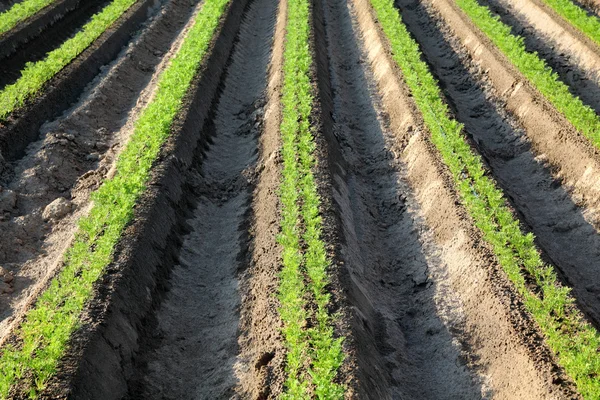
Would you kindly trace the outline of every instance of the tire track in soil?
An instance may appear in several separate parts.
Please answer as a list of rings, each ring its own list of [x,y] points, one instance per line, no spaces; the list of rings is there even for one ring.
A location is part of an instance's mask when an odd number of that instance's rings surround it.
[[[579,63],[577,55],[570,53],[576,49],[570,48],[566,37],[556,39],[563,41],[559,45],[555,39],[539,33],[526,18],[504,1],[494,0],[480,0],[480,4],[488,6],[492,12],[500,17],[501,21],[511,27],[512,34],[524,37],[527,51],[537,53],[558,75],[560,81],[567,85],[571,94],[580,98],[584,104],[588,105],[598,113],[600,112],[600,67],[597,63],[591,64],[587,68]],[[586,48],[587,52],[597,51],[597,47]]]
[[[583,311],[588,315],[596,326],[600,326],[600,285],[596,284],[600,254],[600,234],[585,218],[584,212],[566,189],[553,177],[551,168],[534,153],[526,136],[512,116],[504,111],[501,104],[495,100],[493,87],[488,84],[484,75],[472,62],[465,51],[432,9],[411,0],[396,0],[405,24],[420,44],[426,61],[443,88],[447,100],[457,119],[465,125],[465,129],[472,144],[484,158],[492,174],[507,196],[526,228],[536,234],[536,243],[542,250],[544,258],[555,266],[564,281],[573,288],[573,293]]]
[[[21,73],[28,62],[36,62],[46,58],[47,53],[57,48],[64,42],[79,32],[85,23],[87,23],[92,16],[102,10],[109,2],[105,0],[82,0],[77,8],[66,15],[53,24],[49,26],[35,38],[20,46],[10,55],[4,58],[0,58],[0,90],[3,90],[6,86],[14,83],[21,77]]]
[[[426,229],[412,213],[416,205],[398,164],[391,153],[389,142],[395,140],[384,120],[377,88],[365,57],[357,41],[356,31],[345,0],[331,0],[324,6],[332,85],[334,94],[334,134],[340,143],[342,156],[346,166],[345,191],[337,192],[336,201],[340,206],[346,244],[342,251],[345,265],[349,272],[349,300],[365,325],[353,328],[360,376],[363,387],[358,391],[359,398],[480,399],[484,391],[479,376],[469,369],[447,325],[451,313],[461,314],[460,306],[449,290],[444,310],[433,296],[444,285],[442,261],[434,255],[434,248],[423,240]]]
[[[192,188],[194,206],[193,215],[187,222],[190,231],[182,240],[178,264],[173,266],[164,296],[155,314],[150,318],[136,363],[137,369],[129,384],[129,399],[212,399],[233,397],[238,383],[234,367],[240,350],[238,342],[241,300],[240,276],[248,267],[250,247],[249,229],[252,218],[253,189],[256,178],[254,172],[259,154],[258,138],[262,130],[264,100],[277,5],[274,0],[254,0],[247,8],[222,82],[221,92],[213,107],[213,117],[206,129],[210,144],[187,179]]]
[[[164,68],[166,58],[170,57],[170,50],[195,9],[196,4],[187,0],[173,0],[157,11],[160,15],[151,15],[147,26],[122,51],[112,65],[107,65],[81,96],[79,102],[57,119],[43,125],[40,131],[41,139],[29,146],[25,156],[8,166],[0,183],[0,230],[4,233],[0,238],[0,265],[15,275],[11,293],[3,294],[0,289],[0,344],[4,335],[39,289],[58,267],[66,244],[70,242],[77,219],[86,208],[90,194],[112,170],[112,165],[132,129],[131,124],[152,93],[156,82],[156,73]],[[72,202],[71,214],[45,222],[42,214],[47,205],[61,196]]]

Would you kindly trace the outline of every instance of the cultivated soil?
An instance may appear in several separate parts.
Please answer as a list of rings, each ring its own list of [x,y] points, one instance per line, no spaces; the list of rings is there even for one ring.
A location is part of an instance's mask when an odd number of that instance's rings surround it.
[[[573,293],[580,306],[597,327],[600,320],[600,300],[596,282],[598,255],[595,249],[599,243],[597,189],[598,151],[541,97],[508,63],[496,50],[485,54],[481,51],[481,44],[487,44],[485,39],[473,40],[473,27],[462,18],[455,6],[444,0],[420,6],[400,0],[400,6],[409,29],[419,39],[428,62],[442,85],[448,101],[459,121],[463,122],[473,145],[487,162],[491,173],[508,196],[525,229],[533,232],[547,262],[555,266],[564,282],[573,288]]]
[[[129,43],[112,63],[103,67],[103,72],[89,84],[77,103],[55,120],[46,122],[39,131],[40,140],[29,145],[25,156],[4,166],[0,206],[2,214],[1,229],[4,233],[0,239],[0,265],[14,277],[13,281],[3,287],[0,305],[0,339],[8,332],[8,328],[35,297],[38,292],[54,274],[61,261],[65,247],[69,245],[76,227],[75,222],[89,206],[89,194],[98,187],[104,177],[109,176],[117,155],[130,134],[133,122],[139,112],[151,97],[156,85],[156,77],[164,67],[180,40],[179,35],[195,6],[187,1],[176,1],[155,8],[142,32]],[[53,207],[49,205],[62,197],[65,207]]]
[[[580,399],[573,382],[564,373],[492,252],[466,212],[398,69],[368,0],[315,0],[311,5],[311,48],[314,109],[310,119],[315,133],[317,165],[315,175],[321,202],[324,238],[330,261],[330,311],[334,316],[334,336],[344,336],[345,359],[336,381],[347,386],[346,399]],[[41,399],[279,399],[284,392],[286,351],[281,332],[277,295],[281,265],[279,185],[282,165],[280,136],[282,71],[287,1],[245,0],[230,2],[154,168],[147,188],[104,276],[97,283],[66,354]],[[597,150],[564,119],[448,0],[396,0],[396,6],[441,87],[454,118],[463,123],[471,148],[482,156],[488,173],[504,191],[524,231],[533,232],[544,259],[556,269],[589,319],[600,327],[600,286],[596,284],[600,243],[600,157]],[[90,193],[114,173],[115,160],[130,136],[137,116],[155,94],[158,77],[181,44],[203,4],[187,0],[139,3],[124,19],[137,14],[141,28],[132,38],[127,33],[111,59],[91,69],[74,102],[64,100],[57,115],[44,119],[24,143],[4,142],[0,187],[0,309],[0,345],[15,340],[13,330],[62,264],[62,257],[76,230],[76,220],[90,209]],[[585,101],[596,107],[596,48],[569,28],[564,35],[545,36],[553,22],[517,9],[513,0],[486,0],[525,39],[528,47],[541,52],[575,93],[585,93]],[[48,40],[32,40],[0,67],[0,81],[14,79],[24,61],[36,59],[77,30],[102,2],[84,4],[46,29]],[[40,106],[37,99],[14,117],[18,120]],[[17,387],[14,398],[25,397]]]

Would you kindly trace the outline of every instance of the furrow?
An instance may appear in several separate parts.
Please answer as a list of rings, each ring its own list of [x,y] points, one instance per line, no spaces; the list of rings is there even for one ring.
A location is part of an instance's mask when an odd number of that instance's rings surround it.
[[[214,103],[211,119],[200,135],[207,138],[208,144],[198,156],[187,174],[185,186],[190,186],[190,215],[185,223],[189,232],[182,237],[177,262],[170,267],[168,282],[161,283],[166,290],[151,317],[147,320],[136,361],[137,368],[129,384],[129,399],[229,398],[236,392],[237,380],[235,367],[238,355],[242,350],[238,341],[239,332],[242,285],[258,284],[251,275],[245,280],[240,279],[251,267],[253,240],[248,230],[253,230],[254,212],[260,205],[254,203],[253,194],[258,177],[259,140],[263,127],[267,74],[277,7],[274,0],[253,0],[245,11],[234,46],[220,85],[220,93]]]

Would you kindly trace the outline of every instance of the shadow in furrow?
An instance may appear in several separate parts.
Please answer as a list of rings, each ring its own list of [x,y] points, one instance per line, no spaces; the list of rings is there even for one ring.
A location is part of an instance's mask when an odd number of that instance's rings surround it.
[[[183,237],[177,265],[172,266],[166,292],[154,315],[150,318],[136,363],[138,369],[129,384],[129,399],[222,399],[234,396],[237,383],[234,367],[239,352],[238,339],[240,303],[239,273],[247,268],[250,242],[248,231],[252,215],[252,192],[255,180],[254,169],[258,155],[258,137],[261,133],[264,98],[277,5],[275,0],[255,0],[247,7],[221,86],[221,91],[213,107],[212,119],[206,128],[210,144],[198,158],[196,166],[189,172],[188,183],[194,205],[191,218],[187,222],[189,232]]]
[[[461,48],[459,43],[425,6],[412,0],[396,0],[405,24],[420,44],[426,61],[439,81],[450,106],[457,119],[464,124],[468,137],[487,163],[494,177],[529,230],[536,234],[536,244],[542,249],[544,258],[555,266],[565,283],[573,288],[573,293],[582,309],[596,326],[600,326],[600,286],[597,282],[598,267],[600,260],[600,236],[594,227],[584,218],[583,212],[558,180],[553,179],[551,168],[538,158],[531,148],[530,142],[513,117],[507,114],[493,96],[493,89],[475,66],[470,66],[471,60]]]
[[[444,266],[436,256],[433,245],[423,239],[426,229],[414,211],[418,207],[403,176],[402,166],[391,153],[389,143],[396,139],[387,127],[380,100],[369,65],[357,41],[357,35],[346,0],[331,0],[324,5],[332,85],[334,94],[334,135],[338,139],[347,170],[344,177],[338,176],[334,197],[340,211],[345,242],[342,251],[347,277],[348,297],[354,311],[353,331],[359,367],[359,397],[373,399],[481,399],[483,390],[478,376],[470,370],[459,346],[453,337],[461,328],[460,305],[449,306],[453,295],[444,282]],[[442,291],[447,298],[441,302],[437,297]]]

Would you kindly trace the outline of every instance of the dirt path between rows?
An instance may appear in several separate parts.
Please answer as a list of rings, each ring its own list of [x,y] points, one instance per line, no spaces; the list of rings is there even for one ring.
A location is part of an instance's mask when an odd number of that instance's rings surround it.
[[[261,153],[259,137],[262,133],[268,73],[278,3],[273,0],[253,0],[247,8],[221,86],[221,91],[213,109],[213,117],[206,128],[209,144],[190,171],[187,184],[191,186],[192,215],[187,222],[189,233],[183,237],[177,265],[173,266],[164,296],[154,315],[147,320],[136,362],[137,369],[129,384],[129,399],[210,399],[231,398],[238,390],[237,360],[241,351],[239,343],[241,297],[254,277],[242,278],[251,266],[256,208],[264,205],[254,204],[253,193],[257,179],[257,163]],[[272,255],[270,266],[275,269],[276,256]],[[259,360],[250,360],[250,369]],[[272,353],[267,363],[276,355]]]
[[[342,234],[343,279],[351,311],[353,355],[358,361],[358,398],[477,399],[481,398],[524,399],[578,398],[564,374],[558,367],[508,281],[457,199],[447,171],[427,138],[427,132],[404,87],[395,77],[402,75],[390,61],[389,51],[381,38],[367,0],[351,1],[350,13],[343,1],[330,2],[324,13],[328,38],[334,101],[332,146],[340,147],[343,160],[337,162],[341,172],[333,177],[335,205],[340,215]]]
[[[525,46],[528,51],[535,52],[558,74],[560,80],[568,86],[571,93],[598,112],[600,111],[600,47],[567,22],[546,7],[538,0],[529,0],[525,2],[519,2],[512,0],[485,0],[480,3],[490,7],[493,12],[500,16],[501,20],[512,28],[512,33],[525,37]]]
[[[472,40],[468,50],[463,47],[464,43],[455,35],[455,26],[443,22],[450,9],[441,2],[432,2],[430,7],[415,4],[408,0],[398,0],[399,5],[409,28],[421,44],[428,63],[441,82],[448,100],[459,120],[465,124],[466,130],[474,145],[487,161],[493,175],[508,197],[527,230],[532,231],[546,261],[554,264],[564,282],[571,287],[579,305],[597,327],[600,322],[600,289],[596,282],[600,255],[597,250],[600,243],[596,202],[597,181],[593,171],[598,167],[597,154],[593,154],[592,146],[583,139],[553,111],[528,96],[529,88],[520,88],[500,63],[493,64],[490,57],[472,62],[472,53],[482,54]],[[465,31],[461,31],[462,39],[472,36]],[[505,109],[513,110],[517,108],[517,114],[506,113]],[[514,88],[506,91],[501,86]],[[507,108],[506,98],[512,103]],[[525,100],[519,99],[518,90]]]
[[[21,72],[25,67],[27,62],[34,62],[42,60],[46,58],[47,53],[61,46],[67,40],[72,37],[80,31],[84,24],[88,22],[92,16],[100,11],[109,2],[104,0],[91,0],[89,1],[81,1],[78,8],[69,13],[55,23],[44,29],[42,34],[22,45],[13,53],[10,56],[0,59],[0,90],[13,83],[21,77]]]
[[[43,138],[29,146],[26,156],[12,164],[0,184],[0,230],[4,233],[0,239],[0,266],[13,275],[14,280],[0,291],[0,343],[4,336],[60,266],[65,248],[69,245],[78,219],[88,209],[90,193],[97,188],[104,178],[112,174],[114,161],[133,129],[133,124],[139,112],[153,95],[158,73],[163,70],[181,39],[181,32],[197,5],[185,0],[175,0],[166,5],[158,17],[149,18],[147,27],[123,49],[119,57],[96,78],[82,95],[79,102],[57,119],[44,124],[39,135]],[[64,198],[67,204],[60,213],[45,217],[44,212],[48,205],[59,198]]]
[[[421,222],[414,218],[409,209],[414,206],[407,184],[400,172],[387,143],[393,136],[382,119],[381,101],[371,73],[357,42],[346,0],[333,0],[326,3],[324,15],[329,46],[332,87],[334,94],[334,134],[340,142],[342,155],[347,165],[345,181],[347,192],[337,201],[345,203],[342,211],[345,228],[346,245],[344,257],[354,288],[349,298],[369,328],[357,334],[358,358],[365,375],[375,378],[376,371],[383,372],[372,387],[368,398],[471,399],[481,398],[482,389],[477,377],[470,372],[443,321],[444,317],[436,307],[434,282],[442,267],[433,247],[421,242],[420,236],[425,230]],[[460,306],[456,308],[449,312],[462,313]]]

